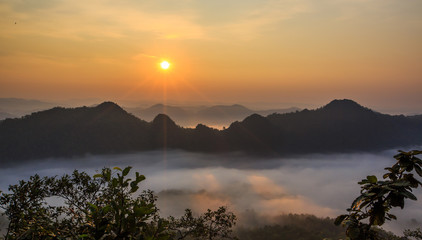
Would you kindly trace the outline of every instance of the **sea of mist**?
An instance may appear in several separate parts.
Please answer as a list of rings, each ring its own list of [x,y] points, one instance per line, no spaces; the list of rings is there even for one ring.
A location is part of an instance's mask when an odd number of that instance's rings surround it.
[[[152,189],[158,196],[158,205],[163,216],[171,215],[180,216],[187,207],[198,213],[224,205],[237,214],[240,226],[249,226],[259,224],[270,224],[275,217],[282,214],[295,213],[313,214],[319,217],[334,217],[344,213],[354,199],[359,194],[360,188],[357,182],[369,175],[376,175],[380,179],[385,167],[394,165],[396,150],[373,153],[331,154],[319,154],[274,158],[257,158],[234,153],[222,155],[192,153],[183,151],[169,150],[140,153],[113,155],[90,156],[68,159],[44,159],[18,165],[0,166],[0,190],[7,191],[8,184],[15,184],[22,179],[28,179],[30,175],[38,174],[42,176],[60,176],[78,169],[94,175],[104,167],[120,167],[133,166],[132,172],[138,171],[146,176],[146,180],[140,184],[142,189]],[[385,228],[399,234],[405,228],[419,227],[422,220],[422,202],[407,201],[404,210],[397,209],[392,212],[397,214],[399,220],[385,225]],[[422,200],[422,193],[419,188],[414,194]]]

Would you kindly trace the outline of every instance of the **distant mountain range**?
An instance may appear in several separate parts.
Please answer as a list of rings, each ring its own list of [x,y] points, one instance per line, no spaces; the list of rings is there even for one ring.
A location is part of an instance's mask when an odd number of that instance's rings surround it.
[[[0,98],[0,120],[8,118],[20,117],[37,111],[46,110],[52,108],[56,106],[56,104],[37,100],[33,100],[14,98]]]
[[[197,106],[189,107],[157,104],[147,108],[126,108],[124,109],[143,120],[151,121],[159,114],[165,114],[171,118],[181,126],[195,126],[199,123],[210,126],[214,126],[218,127],[223,126],[229,126],[232,122],[241,120],[254,113],[266,116],[275,113],[285,113],[299,111],[299,108],[294,107],[283,109],[253,110],[239,104],[229,105],[203,106]]]
[[[148,121],[152,121],[158,114],[166,114],[181,126],[188,127],[193,127],[200,123],[210,126],[221,128],[230,125],[232,122],[241,120],[250,115],[256,113],[265,116],[274,113],[282,113],[293,112],[301,109],[294,107],[282,109],[252,110],[244,106],[236,104],[232,105],[200,106],[175,106],[169,105],[157,104],[147,108],[137,107],[122,107],[128,112],[136,116],[141,119]],[[57,106],[57,103],[47,102],[36,100],[13,98],[0,98],[0,120],[8,118],[17,118],[36,112],[53,108]],[[74,106],[74,104],[64,103],[59,105],[71,106]]]
[[[422,145],[422,116],[393,116],[376,112],[362,106],[351,100],[335,100],[316,110],[305,110],[289,113],[269,115],[265,117],[258,114],[253,114],[240,121],[233,122],[229,127],[223,130],[218,130],[199,124],[194,128],[182,128],[166,115],[160,113],[150,122],[142,120],[127,112],[115,103],[105,102],[95,107],[63,108],[58,107],[48,110],[34,113],[18,119],[7,119],[0,122],[0,157],[1,161],[24,160],[52,157],[68,157],[89,154],[99,154],[122,153],[161,149],[181,149],[189,151],[216,153],[240,151],[253,155],[266,155],[273,156],[289,154],[367,151]]]

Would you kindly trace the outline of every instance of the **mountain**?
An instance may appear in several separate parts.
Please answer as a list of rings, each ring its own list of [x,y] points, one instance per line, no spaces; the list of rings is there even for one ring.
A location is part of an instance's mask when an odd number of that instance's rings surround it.
[[[298,108],[277,109],[263,110],[252,110],[244,106],[238,104],[230,105],[200,106],[176,106],[157,104],[147,108],[127,108],[127,111],[144,120],[150,121],[159,114],[166,114],[179,124],[187,127],[196,125],[200,123],[202,124],[220,127],[230,125],[232,122],[241,120],[250,115],[256,113],[263,115],[266,115],[274,113],[282,113],[298,111]]]
[[[0,111],[0,120],[2,120],[8,118],[12,118],[16,117],[16,116],[9,113]]]
[[[376,112],[362,106],[351,100],[335,100],[323,107],[315,110],[304,110],[299,112],[283,114],[274,114],[270,115],[266,118],[268,126],[266,127],[271,129],[267,135],[261,136],[257,139],[276,152],[312,153],[313,152],[335,152],[368,151],[408,146],[422,144],[422,119],[412,117],[398,116],[393,116]],[[252,132],[257,131],[258,127],[250,127],[251,123],[247,123],[244,121],[236,124],[236,129],[242,129],[243,132]],[[255,146],[255,150],[262,151],[262,150]]]
[[[44,111],[33,113],[22,118],[18,119],[6,119],[0,123],[0,147],[1,158],[8,159],[22,159],[56,157],[64,157],[89,153],[93,154],[123,152],[130,151],[139,150],[139,146],[148,147],[147,137],[142,137],[145,132],[147,123],[127,113],[117,105],[109,102],[105,102],[95,107],[83,107],[72,109],[67,109],[59,107]]]
[[[156,104],[148,108],[142,109],[130,109],[131,112],[136,116],[142,119],[149,121],[153,120],[157,115],[161,114],[165,114],[171,117],[178,122],[183,122],[188,121],[188,120],[193,113],[183,107],[180,107],[160,104]]]
[[[275,109],[264,110],[260,110],[254,111],[256,113],[260,115],[265,116],[276,113],[280,114],[294,112],[299,111],[302,109],[295,107],[290,107],[292,108]]]
[[[238,151],[259,155],[277,155],[311,153],[369,151],[422,145],[422,119],[421,115],[411,117],[382,114],[366,108],[351,100],[335,100],[322,107],[314,110],[305,110],[281,114],[275,113],[265,117],[255,113],[240,121],[235,121],[226,129],[218,130],[199,123],[195,128],[184,128],[179,126],[167,115],[159,114],[150,122],[144,121],[127,112],[115,103],[106,102],[94,107],[64,108],[58,107],[48,110],[34,113],[18,119],[7,119],[0,122],[0,160],[4,162],[14,160],[25,160],[52,157],[69,157],[87,154],[99,154],[122,153],[168,148],[169,149],[181,149],[189,151],[216,153]]]
[[[3,119],[13,117],[20,117],[31,113],[37,111],[50,109],[51,108],[56,106],[54,105],[56,104],[37,100],[32,100],[16,98],[0,98],[0,112],[2,112],[2,114],[0,114],[0,120]]]

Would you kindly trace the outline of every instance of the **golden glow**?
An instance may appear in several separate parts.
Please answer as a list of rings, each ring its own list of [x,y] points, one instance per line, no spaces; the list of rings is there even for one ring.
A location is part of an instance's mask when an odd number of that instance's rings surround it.
[[[75,1],[56,1],[52,4],[43,4],[41,0],[26,6],[23,1],[1,0],[0,5],[0,15],[5,17],[0,23],[0,97],[14,97],[50,100],[84,98],[111,100],[128,99],[156,102],[161,101],[163,85],[167,88],[167,98],[179,103],[196,101],[227,103],[265,102],[272,103],[312,103],[317,107],[335,98],[348,98],[370,106],[386,106],[394,95],[394,105],[421,109],[422,66],[422,41],[420,1],[323,1],[315,5],[314,0],[292,1],[267,1],[251,0],[246,4],[230,3],[230,8],[224,8],[219,4],[177,4],[177,11],[165,1],[156,1],[152,4],[140,4],[136,1],[123,1],[119,4]],[[229,18],[222,21],[220,14],[212,14],[221,11]],[[255,17],[250,18],[251,11]]]
[[[166,70],[170,67],[170,63],[166,61],[164,61],[160,63],[160,65],[162,69]]]

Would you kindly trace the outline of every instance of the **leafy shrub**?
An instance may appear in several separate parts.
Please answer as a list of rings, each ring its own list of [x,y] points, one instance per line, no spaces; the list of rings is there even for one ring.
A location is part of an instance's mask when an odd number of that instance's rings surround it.
[[[396,219],[395,215],[388,212],[394,207],[399,207],[403,210],[405,203],[405,199],[417,200],[416,196],[411,192],[415,189],[422,185],[422,183],[414,176],[413,172],[416,172],[419,177],[422,177],[422,160],[415,156],[421,154],[422,152],[417,150],[408,152],[401,151],[393,157],[398,161],[391,167],[384,168],[388,171],[383,176],[383,180],[379,180],[375,175],[368,176],[359,183],[361,186],[361,195],[356,198],[348,210],[348,214],[338,216],[335,222],[338,225],[342,224],[347,227],[346,234],[351,240],[358,239],[369,239],[373,240],[380,239],[385,239],[381,235],[379,230],[374,226],[380,226],[384,224],[386,220],[391,220]],[[412,232],[417,235],[418,232]],[[412,234],[410,230],[408,234]]]
[[[146,177],[136,172],[133,180],[127,177],[132,167],[122,169],[115,167],[114,169],[104,168],[101,172],[92,177],[85,173],[76,170],[70,175],[65,175],[59,178],[55,177],[41,177],[37,175],[32,176],[28,181],[20,181],[19,184],[9,186],[9,193],[0,193],[0,207],[4,210],[9,222],[5,239],[127,239],[154,240],[183,239],[189,237],[197,239],[214,239],[231,238],[231,229],[236,221],[235,215],[222,206],[216,211],[209,210],[199,217],[194,218],[190,209],[185,212],[190,214],[187,219],[186,214],[179,219],[172,217],[166,219],[159,217],[159,211],[156,205],[157,198],[152,191],[148,190],[136,195],[140,184]],[[54,200],[63,200],[64,204],[52,205],[48,203]],[[193,231],[185,232],[187,226]]]

